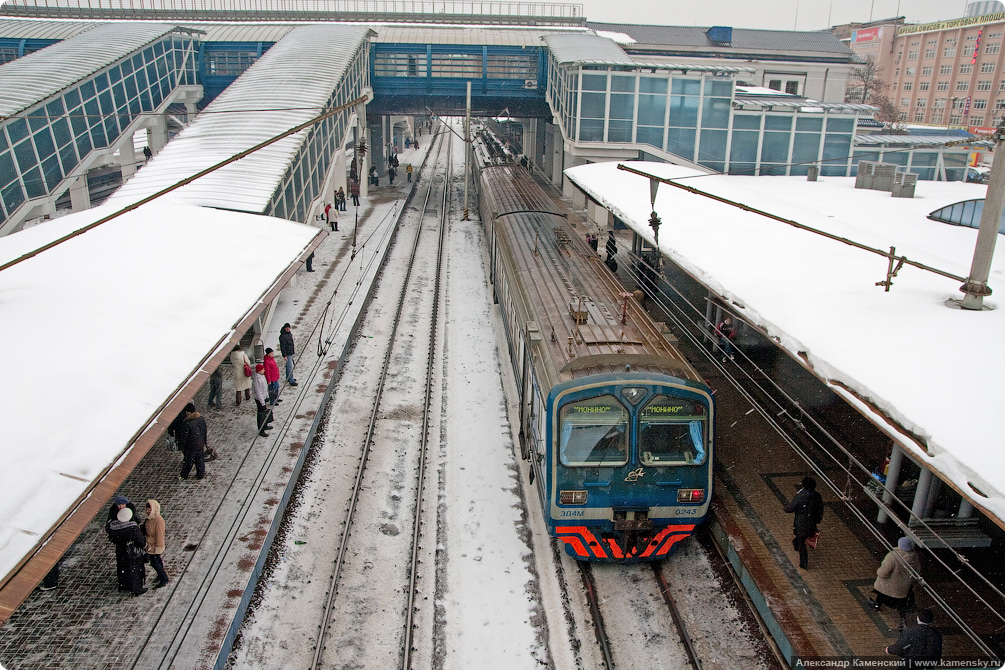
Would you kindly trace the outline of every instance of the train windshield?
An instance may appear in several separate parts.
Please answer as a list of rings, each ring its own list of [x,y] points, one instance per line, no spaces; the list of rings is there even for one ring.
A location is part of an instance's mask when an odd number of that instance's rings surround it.
[[[559,451],[562,464],[568,466],[621,466],[628,462],[628,412],[612,394],[564,405],[560,413],[560,440]]]
[[[640,413],[640,450],[643,465],[649,466],[672,465],[702,465],[706,459],[707,412],[705,406],[694,401],[662,395],[657,395]]]

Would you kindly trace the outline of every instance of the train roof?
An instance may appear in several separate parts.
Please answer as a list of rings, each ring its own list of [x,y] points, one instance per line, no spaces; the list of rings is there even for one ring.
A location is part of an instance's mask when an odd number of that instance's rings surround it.
[[[997,445],[1005,429],[1004,357],[996,346],[1005,327],[1005,313],[996,294],[985,300],[984,312],[965,312],[958,308],[960,282],[912,267],[901,268],[888,293],[876,283],[886,279],[886,258],[666,185],[660,185],[654,208],[662,219],[660,250],[721,296],[746,321],[758,326],[919,460],[940,473],[969,500],[1000,519],[1005,518],[1005,459]],[[884,251],[896,246],[896,253],[961,277],[968,277],[978,231],[927,219],[929,213],[956,202],[986,196],[986,186],[956,182],[918,181],[915,198],[892,198],[889,192],[854,188],[855,178],[824,178],[812,183],[801,177],[760,177],[709,175],[670,164],[634,162],[630,166]],[[650,180],[618,169],[617,163],[598,163],[566,169],[567,177],[643,237],[652,242]],[[1005,290],[1005,257],[1000,252],[993,262],[989,285]]]
[[[671,344],[660,325],[650,319],[631,294],[625,293],[616,279],[586,242],[584,236],[573,228],[564,212],[522,168],[507,165],[483,168],[482,178],[490,187],[482,196],[489,198],[489,207],[499,242],[521,280],[521,286],[535,320],[526,326],[531,340],[540,342],[539,350],[545,359],[550,384],[595,374],[621,374],[630,366],[631,371],[665,374],[699,382],[701,377]]]

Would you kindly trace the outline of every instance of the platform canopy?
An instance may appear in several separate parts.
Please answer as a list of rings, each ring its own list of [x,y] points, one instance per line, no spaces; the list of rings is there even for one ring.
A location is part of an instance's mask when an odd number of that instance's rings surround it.
[[[0,271],[0,345],[11,357],[3,398],[5,417],[0,456],[0,620],[6,619],[98,510],[102,509],[131,469],[206,380],[324,236],[321,230],[280,219],[155,201]],[[116,211],[108,205],[54,220],[0,239],[0,265],[16,259]]]
[[[1005,454],[1000,447],[1005,428],[1005,357],[998,348],[1005,328],[1005,255],[1000,240],[989,283],[995,294],[986,299],[984,312],[960,310],[960,281],[908,266],[901,268],[889,292],[875,284],[886,280],[887,258],[663,184],[659,187],[654,209],[662,219],[658,238],[662,252],[723,298],[729,308],[766,333],[893,438],[919,462],[937,472],[959,492],[1002,525],[1005,516]],[[986,196],[986,186],[956,182],[918,181],[915,198],[892,198],[890,192],[854,188],[855,178],[823,178],[710,175],[670,164],[634,162],[625,165],[665,178],[885,251],[895,246],[897,254],[960,277],[969,275],[978,230],[927,219],[927,214],[953,202]],[[618,169],[618,163],[598,163],[569,168],[565,175],[652,244],[650,180]]]

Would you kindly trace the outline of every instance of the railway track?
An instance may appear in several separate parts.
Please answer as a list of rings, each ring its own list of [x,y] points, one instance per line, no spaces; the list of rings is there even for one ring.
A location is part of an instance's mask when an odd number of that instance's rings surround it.
[[[400,280],[382,281],[375,303],[381,305],[395,304],[392,310],[377,317],[388,321],[386,334],[378,339],[386,344],[372,394],[362,394],[373,399],[341,533],[329,574],[327,591],[309,668],[344,664],[347,649],[360,652],[354,626],[357,614],[364,614],[381,633],[366,641],[369,653],[377,656],[374,661],[411,668],[420,561],[426,556],[421,546],[427,445],[431,426],[431,407],[434,400],[433,367],[436,356],[441,264],[451,169],[449,135],[442,135],[435,150],[438,164],[446,167],[428,179],[406,258],[400,254],[397,262],[406,264]],[[380,555],[360,548],[374,543],[361,535],[375,531],[394,539],[380,545],[394,556]],[[376,591],[388,588],[401,597],[400,609],[385,607],[387,594]],[[415,479],[406,483],[401,474],[412,469]],[[411,533],[405,536],[401,527],[410,523]],[[398,291],[397,300],[388,300],[388,294]],[[402,612],[404,622],[393,623]],[[399,533],[410,540],[398,541]],[[391,659],[398,649],[401,657]],[[408,560],[397,560],[404,553]],[[367,382],[350,380],[350,384]]]

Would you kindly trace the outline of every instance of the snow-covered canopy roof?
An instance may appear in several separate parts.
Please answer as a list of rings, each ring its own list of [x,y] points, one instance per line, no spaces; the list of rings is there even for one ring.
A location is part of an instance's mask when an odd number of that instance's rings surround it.
[[[949,301],[961,299],[960,282],[908,266],[901,269],[888,293],[875,283],[886,279],[887,259],[664,184],[660,186],[654,209],[661,216],[660,245],[663,252],[725,298],[745,320],[763,329],[788,351],[807,362],[819,377],[880,426],[918,461],[942,474],[957,490],[1000,522],[1005,516],[1005,455],[999,447],[1005,428],[1005,357],[994,348],[1005,330],[1005,308],[963,312]],[[634,162],[629,166],[666,178],[690,177],[683,184],[882,250],[895,246],[897,254],[961,277],[968,277],[978,230],[927,220],[927,214],[950,203],[986,196],[986,187],[968,183],[919,181],[914,199],[892,198],[890,193],[854,188],[854,178],[755,177],[710,175],[670,164]],[[618,170],[616,163],[599,163],[569,168],[564,174],[651,243],[649,179]],[[999,248],[988,284],[997,291],[1005,291],[1005,257]],[[986,307],[1000,307],[998,292],[984,301]]]
[[[151,23],[120,22],[96,25],[92,28],[37,52],[32,53],[0,66],[0,117],[13,115],[30,107],[98,72],[176,29],[170,25]]]
[[[295,27],[223,92],[187,127],[109,198],[108,202],[120,206],[137,201],[200,171],[311,119],[323,110],[347,70],[352,58],[370,33],[366,26],[321,24]],[[309,131],[305,130],[279,141],[175,191],[172,198],[190,204],[257,213],[264,212]]]
[[[324,237],[318,229],[284,220],[157,201],[109,221],[0,272],[0,347],[18,357],[4,401],[5,421],[0,450],[0,619],[7,616],[13,574],[49,537],[66,514],[85,516],[81,528],[110,496],[131,468],[121,467],[144,452],[234,346],[266,303],[286,284],[298,261]],[[107,205],[61,218],[0,239],[0,264],[14,260],[117,211]]]

